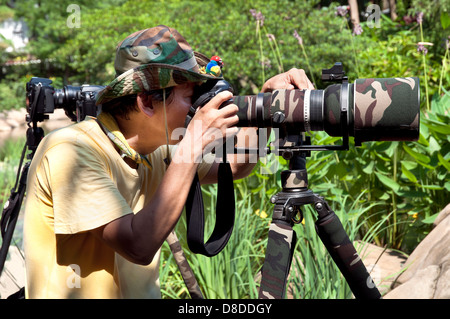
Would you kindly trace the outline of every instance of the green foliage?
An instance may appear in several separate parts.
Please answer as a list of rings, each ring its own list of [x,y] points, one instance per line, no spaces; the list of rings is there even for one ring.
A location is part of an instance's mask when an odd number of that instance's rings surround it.
[[[28,82],[30,78],[25,76],[15,80],[13,76],[8,76],[4,82],[6,84],[0,85],[0,98],[1,104],[0,111],[2,110],[19,109],[25,107],[26,93],[26,82]]]
[[[310,188],[325,197],[339,216],[351,238],[372,241],[379,245],[411,252],[430,230],[437,213],[448,203],[450,160],[450,94],[448,90],[450,83],[448,37],[450,33],[449,1],[397,0],[398,18],[395,22],[382,15],[381,28],[370,28],[362,21],[363,34],[354,36],[348,18],[334,15],[337,2],[323,1],[255,0],[248,2],[234,0],[206,1],[130,1],[110,0],[98,2],[80,1],[81,28],[69,28],[67,6],[73,1],[25,0],[16,3],[15,16],[26,21],[31,31],[30,43],[24,55],[43,60],[41,64],[2,68],[0,75],[0,110],[24,104],[24,85],[31,76],[51,77],[58,88],[65,84],[108,84],[114,77],[114,56],[117,43],[134,31],[161,24],[176,28],[188,41],[194,49],[207,55],[220,55],[225,62],[224,74],[240,95],[257,93],[266,78],[293,67],[305,69],[309,77],[315,79],[316,88],[324,88],[320,78],[322,68],[328,68],[338,61],[342,61],[351,82],[356,78],[420,76],[421,82],[421,134],[418,142],[371,142],[345,152],[313,152],[307,163]],[[278,174],[261,174],[264,164],[260,164],[246,180],[236,181],[237,214],[235,230],[225,250],[215,258],[209,259],[186,252],[206,298],[256,298],[258,285],[255,276],[262,265],[271,210],[270,197],[279,190]],[[305,225],[295,226],[299,241],[296,249],[295,276],[291,278],[292,292],[296,298],[350,298],[348,287],[318,240],[313,227],[312,209],[305,208]],[[164,245],[161,272],[163,298],[185,298],[186,290],[168,248]],[[213,212],[216,187],[204,187],[205,201],[208,212]],[[332,144],[340,140],[321,132],[312,134],[314,144]],[[422,29],[416,21],[406,22],[401,17],[408,15],[415,17],[418,12],[424,12]],[[426,55],[417,51],[417,42],[432,42]],[[185,224],[183,218],[176,228],[184,244]],[[24,58],[19,52],[10,56],[1,51],[1,64],[7,58]],[[263,25],[252,16],[250,8],[264,15]],[[302,46],[293,35],[295,30],[302,39]],[[281,158],[276,160],[285,168],[287,163]],[[15,164],[3,158],[2,163]],[[213,220],[207,220],[210,228]]]
[[[0,146],[0,207],[3,207],[3,204],[10,194],[10,192],[13,187],[16,180],[17,170],[20,160],[21,154],[25,142],[24,138],[17,141],[9,140]]]
[[[201,255],[191,254],[186,246],[185,251],[204,295],[208,299],[223,299],[228,298],[237,299],[248,298],[255,299],[258,295],[258,286],[255,277],[263,263],[267,238],[267,233],[270,220],[266,214],[272,206],[269,201],[255,200],[257,198],[266,198],[273,187],[266,187],[257,192],[250,188],[245,181],[235,181],[236,199],[236,215],[234,229],[230,239],[224,250],[212,259]],[[186,297],[187,292],[182,279],[177,275],[178,271],[167,245],[165,245],[162,252],[163,256],[163,271],[161,275],[163,298],[175,298]],[[211,234],[215,221],[215,206],[217,190],[217,185],[210,185],[203,188],[206,222],[205,232],[207,237]],[[184,236],[186,232],[185,218],[184,214],[177,226],[176,230],[181,242],[185,243]],[[255,169],[250,178],[268,186],[268,178],[260,174]],[[277,182],[273,178],[269,182]]]
[[[365,142],[361,147],[353,148],[346,152],[318,152],[313,154],[308,164],[311,188],[321,193],[327,198],[335,200],[337,188],[342,194],[363,205],[367,202],[377,204],[364,215],[365,224],[361,229],[361,235],[367,233],[368,229],[386,217],[386,228],[374,236],[374,241],[381,246],[387,245],[392,248],[410,251],[419,243],[430,230],[430,223],[440,210],[447,205],[450,188],[449,177],[450,160],[449,127],[450,95],[447,94],[441,98],[436,95],[432,100],[430,112],[422,111],[421,117],[420,138],[418,142]],[[314,136],[317,143],[324,144],[333,143],[336,139],[319,133]],[[364,198],[360,198],[361,191],[365,192]]]
[[[235,228],[229,242],[223,251],[213,258],[193,254],[185,247],[185,253],[206,299],[255,299],[258,295],[260,272],[264,259],[271,213],[273,206],[268,199],[281,188],[275,174],[271,175],[261,174],[272,164],[269,160],[267,164],[259,164],[249,177],[249,182],[243,180],[235,181],[236,198],[237,202]],[[298,237],[294,256],[295,260],[291,269],[288,294],[292,297],[306,299],[322,299],[331,298],[342,299],[351,298],[351,292],[345,280],[327,252],[315,231],[314,225],[315,215],[310,206],[306,206],[304,211],[305,223],[294,227]],[[169,248],[165,243],[162,249],[161,283],[163,298],[188,298],[188,293]],[[351,203],[347,204],[348,195],[341,198],[342,205],[334,207],[351,239],[355,239],[361,226],[359,219],[370,207],[362,208]],[[214,215],[217,187],[214,185],[204,188],[205,202],[210,204],[206,206],[206,234],[210,234],[215,221]],[[185,244],[184,234],[186,230],[184,214],[176,229],[181,242]],[[365,238],[371,241],[371,233]],[[349,211],[344,210],[343,207],[349,207]],[[254,184],[262,187],[248,186]]]

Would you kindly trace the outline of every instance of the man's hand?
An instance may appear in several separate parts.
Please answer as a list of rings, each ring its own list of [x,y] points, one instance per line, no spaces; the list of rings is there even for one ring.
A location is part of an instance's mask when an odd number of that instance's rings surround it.
[[[262,92],[270,92],[277,89],[315,89],[313,84],[308,78],[304,70],[300,69],[293,68],[288,71],[284,73],[279,74],[271,78],[264,83],[262,90]]]
[[[198,162],[199,157],[201,157],[206,148],[211,149],[214,147],[221,146],[227,138],[231,138],[237,134],[239,130],[236,126],[239,119],[237,115],[238,107],[234,104],[230,104],[220,108],[222,104],[232,98],[232,92],[225,91],[218,94],[202,107],[198,109],[187,128],[186,134],[180,143],[180,147],[186,147],[194,150],[195,156],[195,161]]]

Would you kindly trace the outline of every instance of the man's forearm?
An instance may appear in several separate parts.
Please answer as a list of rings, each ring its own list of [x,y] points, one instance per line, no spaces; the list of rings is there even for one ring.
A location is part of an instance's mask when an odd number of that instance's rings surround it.
[[[160,247],[175,226],[180,216],[190,189],[191,183],[197,169],[198,165],[194,160],[190,161],[180,160],[178,158],[186,148],[180,145],[175,154],[161,182],[152,198],[145,207],[135,214],[130,214],[111,222],[104,227],[101,236],[111,247],[125,258],[135,263],[142,264],[149,264]]]
[[[247,177],[252,171],[259,159],[259,138],[257,133],[258,128],[250,127],[242,127],[237,135],[237,140],[236,147],[242,149],[251,149],[252,152],[245,154],[232,154],[228,155],[228,159],[231,164],[234,179],[239,179]]]

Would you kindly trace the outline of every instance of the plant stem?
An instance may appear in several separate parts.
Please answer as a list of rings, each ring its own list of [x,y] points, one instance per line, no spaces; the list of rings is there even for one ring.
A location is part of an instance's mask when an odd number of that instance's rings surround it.
[[[300,45],[304,56],[305,58],[308,69],[311,76],[312,81],[315,86],[316,84],[312,70],[310,65],[309,60],[304,47],[302,43]]]
[[[440,95],[441,94],[442,86],[442,82],[445,70],[447,69],[447,60],[449,53],[449,49],[448,45],[447,45],[445,53],[442,61],[442,65],[440,77],[439,86],[438,94]]]
[[[269,45],[271,49],[274,53],[276,57],[278,66],[279,72],[284,72],[284,68],[280,51],[275,38],[273,38],[274,45],[272,42],[271,38],[268,38]],[[264,31],[268,36],[269,34],[266,27],[264,25]]]
[[[359,78],[359,67],[357,58],[356,51],[354,43],[354,37],[351,33],[351,41],[353,53],[355,63],[356,71],[357,78]],[[345,17],[344,19],[347,25],[347,27],[352,33],[352,31],[349,24],[347,19]]]
[[[393,232],[391,240],[391,244],[393,244],[397,236],[397,212],[396,199],[396,195],[395,191],[392,191],[392,195],[393,215]],[[398,148],[394,148],[393,167],[393,178],[396,183],[397,181],[397,168]]]
[[[428,94],[428,86],[427,67],[426,58],[424,53],[422,51],[422,57],[424,72],[425,90],[425,96],[427,108],[427,111],[430,111],[429,99]],[[424,42],[423,36],[423,32],[422,23],[420,23],[420,30],[421,42]]]
[[[262,74],[261,72],[262,78],[262,82],[260,83],[264,83],[265,81],[265,73],[264,62],[264,58],[262,42],[260,25],[260,21],[258,20],[255,22],[257,23],[256,30],[257,36],[258,34],[260,49],[260,58],[261,68]]]

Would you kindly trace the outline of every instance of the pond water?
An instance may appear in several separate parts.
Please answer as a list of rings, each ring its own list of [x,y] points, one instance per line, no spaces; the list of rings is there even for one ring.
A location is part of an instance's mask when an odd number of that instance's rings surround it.
[[[18,127],[10,131],[4,132],[0,132],[0,148],[3,146],[6,141],[11,140],[13,141],[18,140],[22,138],[26,138],[26,126],[20,127]]]
[[[68,119],[63,110],[56,109],[54,113],[50,115],[50,119],[37,124],[44,129],[45,134],[47,134],[51,131],[71,124],[72,123],[69,118]],[[18,122],[22,125],[20,125],[11,129],[0,128],[0,148],[4,145],[6,141],[11,140],[13,141],[26,139],[26,132],[28,127],[26,124],[24,118],[23,123]]]

